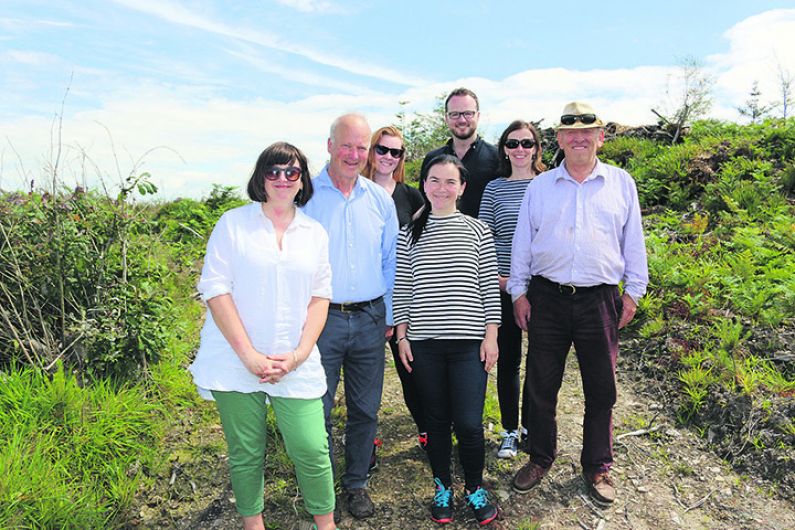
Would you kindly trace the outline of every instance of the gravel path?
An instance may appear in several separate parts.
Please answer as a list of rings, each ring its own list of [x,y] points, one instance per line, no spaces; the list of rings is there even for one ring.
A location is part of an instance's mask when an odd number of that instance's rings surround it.
[[[772,485],[754,477],[739,475],[704,446],[704,442],[687,429],[675,426],[674,409],[665,395],[658,394],[635,372],[622,370],[627,363],[619,361],[619,399],[615,411],[615,465],[612,472],[620,495],[612,507],[600,508],[588,499],[578,465],[581,436],[583,400],[575,358],[571,355],[558,407],[559,425],[559,457],[543,482],[528,494],[517,494],[510,489],[510,479],[527,458],[523,452],[513,461],[497,460],[495,454],[499,439],[494,426],[487,436],[486,484],[498,500],[502,516],[489,527],[497,529],[732,529],[795,529],[795,503],[778,497]],[[128,528],[239,529],[228,480],[222,437],[211,406],[183,419],[168,443],[172,450],[168,469],[155,476],[152,486],[138,496],[138,503],[129,519]],[[440,527],[428,518],[428,506],[433,490],[428,466],[413,437],[413,424],[403,404],[400,385],[390,356],[386,355],[387,371],[381,415],[380,435],[384,443],[378,471],[371,478],[370,491],[377,508],[374,518],[357,522],[345,512],[339,528],[360,529],[430,529]],[[279,471],[266,484],[266,515],[269,529],[294,529],[300,519],[310,519],[303,511],[287,461],[275,463]],[[445,527],[451,529],[479,527],[461,501],[461,472],[454,486],[457,496],[455,522]]]

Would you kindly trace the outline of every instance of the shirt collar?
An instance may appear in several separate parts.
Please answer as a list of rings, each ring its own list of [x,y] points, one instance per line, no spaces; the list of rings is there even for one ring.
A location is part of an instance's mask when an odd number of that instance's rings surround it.
[[[289,226],[287,227],[287,231],[291,231],[298,228],[302,228],[311,227],[312,219],[302,212],[301,208],[296,206],[295,215]],[[259,223],[263,223],[269,231],[273,231],[273,222],[263,213],[260,202],[254,202],[250,204],[252,218],[256,219]]]
[[[482,138],[477,134],[474,142],[470,145],[469,150],[477,149],[482,141]],[[454,153],[453,138],[449,138],[446,144],[448,151]]]
[[[332,188],[338,191],[334,185],[328,172],[328,163],[317,176],[312,181],[314,187],[321,187]],[[352,191],[352,195],[358,192],[361,192],[365,190],[365,186],[362,182],[366,179],[362,175],[358,175]]]
[[[603,163],[597,158],[593,171],[583,180],[583,183],[600,177],[604,179],[607,175],[605,164]],[[565,163],[561,163],[558,167],[559,170],[555,180],[567,179],[573,182],[577,182],[569,173],[566,168]]]

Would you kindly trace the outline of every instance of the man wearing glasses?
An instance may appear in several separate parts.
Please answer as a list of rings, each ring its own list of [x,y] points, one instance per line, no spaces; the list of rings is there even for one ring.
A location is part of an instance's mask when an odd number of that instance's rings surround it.
[[[471,90],[464,88],[457,88],[448,95],[445,104],[445,121],[452,135],[451,139],[443,146],[428,153],[423,160],[422,169],[433,159],[443,153],[459,157],[469,173],[466,187],[460,200],[458,209],[465,214],[477,218],[482,195],[487,183],[497,177],[498,158],[497,149],[477,135],[477,126],[480,115],[478,98]]]
[[[513,478],[513,488],[519,492],[527,492],[539,483],[555,460],[557,431],[555,416],[557,397],[561,384],[567,355],[573,343],[577,356],[585,399],[581,461],[584,480],[592,498],[602,504],[614,502],[617,493],[608,472],[613,462],[612,439],[612,409],[616,399],[615,373],[618,350],[618,331],[631,321],[648,283],[647,261],[637,192],[634,180],[625,170],[602,163],[596,156],[604,141],[603,123],[589,104],[574,102],[565,106],[557,132],[557,140],[565,155],[562,165],[536,177],[528,186],[522,202],[512,245],[510,278],[507,287],[513,299],[516,324],[529,332],[527,386],[530,403],[530,460]],[[623,281],[623,294],[619,293],[618,283]]]
[[[383,188],[360,174],[368,156],[371,131],[365,118],[358,114],[345,114],[332,123],[327,146],[331,161],[313,181],[314,195],[304,208],[304,212],[321,223],[329,235],[329,255],[332,272],[332,297],[325,326],[317,342],[326,376],[328,390],[323,398],[326,426],[333,469],[332,421],[331,416],[336,390],[343,370],[347,417],[345,428],[345,471],[341,478],[349,512],[356,518],[371,517],[376,511],[367,491],[367,477],[377,425],[377,414],[381,401],[384,373],[384,334],[393,327],[391,295],[395,275],[398,222],[393,200]]]

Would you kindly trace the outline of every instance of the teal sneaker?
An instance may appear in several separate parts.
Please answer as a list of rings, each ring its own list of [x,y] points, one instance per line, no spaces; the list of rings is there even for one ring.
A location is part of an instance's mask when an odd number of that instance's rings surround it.
[[[453,520],[453,510],[452,506],[453,498],[453,494],[451,488],[446,488],[438,478],[434,478],[435,486],[435,493],[431,507],[431,517],[433,521],[443,524],[451,523]]]
[[[493,521],[497,516],[497,509],[490,501],[489,496],[486,490],[479,486],[475,491],[466,495],[466,502],[472,509],[476,519],[480,525],[486,525]]]

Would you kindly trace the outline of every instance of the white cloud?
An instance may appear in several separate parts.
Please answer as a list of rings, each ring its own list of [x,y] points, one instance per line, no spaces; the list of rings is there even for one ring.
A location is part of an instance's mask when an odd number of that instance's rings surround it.
[[[253,67],[263,72],[275,74],[288,81],[296,82],[316,87],[330,88],[339,91],[352,94],[356,93],[361,94],[367,90],[362,86],[347,82],[333,79],[321,75],[287,66],[280,65],[266,59],[258,54],[241,52],[232,50],[226,50],[228,54],[250,64]]]
[[[337,57],[328,53],[318,51],[261,31],[256,31],[243,27],[234,27],[214,21],[193,12],[186,7],[177,2],[162,0],[112,0],[131,9],[152,15],[172,23],[191,27],[215,34],[245,42],[279,50],[297,55],[323,65],[330,66],[349,73],[378,79],[403,86],[420,85],[428,81],[420,78],[372,64],[361,63],[348,57]]]
[[[7,62],[20,64],[30,66],[40,66],[50,64],[55,62],[59,59],[51,54],[25,50],[9,50],[0,54],[0,63]]]
[[[275,0],[280,4],[297,10],[301,12],[310,13],[338,13],[344,11],[341,7],[331,2],[323,0]]]
[[[738,115],[734,107],[742,104],[747,98],[754,81],[758,81],[763,100],[769,101],[776,100],[779,89],[777,78],[777,65],[795,75],[795,9],[780,9],[765,12],[745,19],[728,30],[724,34],[730,45],[728,52],[708,57],[708,63],[716,75],[716,91],[722,95],[725,102],[716,109],[716,115],[728,119],[736,119]]]
[[[632,125],[656,122],[651,110],[662,103],[668,77],[677,73],[677,65],[579,71],[560,68],[528,70],[497,80],[475,77],[418,85],[396,93],[369,93],[363,98],[353,84],[319,77],[315,79],[302,77],[323,87],[323,94],[285,103],[262,97],[254,100],[236,101],[220,98],[198,87],[126,83],[124,89],[103,84],[103,98],[96,108],[67,114],[63,129],[68,167],[63,173],[80,183],[84,151],[106,175],[116,164],[105,127],[112,133],[122,175],[126,175],[139,157],[153,147],[167,146],[146,155],[138,171],[149,170],[165,198],[207,195],[211,183],[244,186],[259,152],[273,141],[286,140],[305,150],[315,171],[327,160],[326,143],[329,125],[336,116],[354,109],[365,113],[373,129],[395,121],[400,101],[408,101],[405,111],[430,113],[438,96],[458,86],[468,86],[481,96],[481,131],[487,139],[495,138],[506,124],[516,118],[543,119],[542,127],[555,124],[565,103],[575,99],[590,101],[604,119]],[[728,41],[727,53],[706,58],[705,67],[718,78],[713,116],[737,120],[736,106],[743,102],[754,79],[758,79],[763,93],[773,96],[775,81],[775,53],[782,65],[795,74],[795,9],[764,13],[740,22],[724,34]],[[25,188],[30,177],[41,179],[49,160],[51,120],[32,117],[0,121],[1,188]],[[241,52],[238,56],[266,71],[282,74],[282,67]],[[11,140],[25,166],[25,173],[5,139]]]
[[[38,26],[68,28],[75,27],[75,25],[69,22],[58,21],[54,20],[34,19],[25,19],[4,17],[0,17],[0,28],[7,30],[26,30]]]

